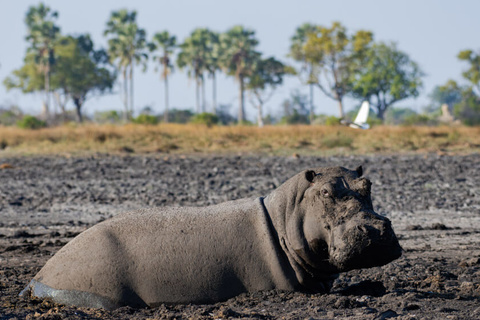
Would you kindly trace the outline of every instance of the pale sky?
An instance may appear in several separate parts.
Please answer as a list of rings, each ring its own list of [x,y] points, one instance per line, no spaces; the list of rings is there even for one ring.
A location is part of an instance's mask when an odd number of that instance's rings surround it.
[[[90,0],[76,1],[48,0],[43,2],[60,13],[57,22],[63,34],[90,33],[97,48],[108,45],[102,34],[111,11],[123,8],[138,10],[137,20],[140,27],[145,28],[149,39],[157,32],[167,30],[181,42],[197,27],[206,27],[221,33],[235,25],[241,24],[256,31],[256,35],[260,42],[258,49],[266,56],[273,56],[285,63],[293,63],[287,56],[291,37],[298,26],[306,22],[328,26],[334,21],[339,21],[346,26],[349,34],[361,29],[373,31],[376,41],[396,42],[399,49],[409,54],[412,60],[416,61],[425,73],[424,86],[420,98],[401,101],[397,106],[410,107],[419,112],[429,101],[428,96],[436,85],[441,85],[451,78],[463,83],[461,73],[467,66],[456,58],[459,51],[466,49],[480,50],[480,40],[478,36],[480,29],[480,1],[472,0],[445,1],[441,0],[414,0],[392,1],[368,0],[340,0],[336,1],[310,0],[287,1],[283,0],[247,0],[239,1],[217,0],[187,0],[165,1]],[[21,67],[27,46],[24,19],[28,6],[37,5],[39,1],[18,0],[3,1],[0,13],[0,83],[16,68]],[[140,67],[135,70],[135,111],[140,111],[144,106],[151,106],[156,113],[163,112],[163,85],[151,62],[146,73],[142,73]],[[170,107],[195,109],[195,86],[185,73],[177,69],[170,79]],[[23,110],[36,114],[41,111],[41,94],[24,95],[18,90],[5,91],[4,85],[0,84],[0,105],[18,104]],[[296,77],[288,77],[265,107],[265,111],[275,115],[281,112],[281,102],[288,98],[291,91],[297,89],[307,94],[308,90]],[[218,104],[232,104],[232,113],[236,115],[238,96],[237,85],[232,77],[220,76],[218,80]],[[103,97],[89,99],[84,106],[84,111],[90,115],[96,110],[123,110],[118,85],[114,93]],[[317,88],[315,94],[315,113],[339,115],[336,102],[325,97]],[[207,110],[211,104],[211,82],[206,80]],[[247,102],[247,117],[253,120],[256,112]],[[346,110],[353,108],[358,102],[346,100]]]

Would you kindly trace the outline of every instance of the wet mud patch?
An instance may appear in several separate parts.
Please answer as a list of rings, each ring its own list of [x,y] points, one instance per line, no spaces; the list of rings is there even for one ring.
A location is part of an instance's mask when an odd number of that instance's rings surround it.
[[[437,156],[331,157],[327,158],[307,157],[175,157],[163,158],[135,156],[120,157],[100,155],[84,158],[57,158],[41,157],[8,159],[14,168],[0,171],[0,305],[0,319],[273,319],[480,319],[480,184],[480,159],[479,155],[461,156]],[[272,291],[244,294],[223,302],[209,305],[164,305],[150,309],[121,308],[113,311],[68,307],[40,299],[21,298],[17,295],[53,254],[86,228],[117,214],[128,210],[154,206],[202,206],[245,197],[266,195],[298,171],[310,167],[339,165],[353,169],[362,164],[367,177],[372,180],[373,203],[376,211],[389,217],[404,249],[403,257],[385,266],[348,272],[339,275],[330,294]]]

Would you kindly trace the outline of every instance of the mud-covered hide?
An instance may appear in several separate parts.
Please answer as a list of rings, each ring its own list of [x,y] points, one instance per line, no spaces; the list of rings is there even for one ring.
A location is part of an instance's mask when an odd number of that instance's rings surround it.
[[[275,289],[291,291],[296,290],[327,292],[339,272],[385,264],[401,255],[401,250],[389,220],[375,213],[371,204],[369,180],[361,178],[361,167],[355,171],[337,167],[306,170],[292,177],[266,197],[243,199],[201,208],[157,208],[126,213],[100,223],[77,236],[48,261],[22,293],[51,299],[56,302],[71,305],[112,309],[123,306],[142,307],[154,307],[164,303],[212,303],[228,299],[241,293]]]
[[[330,289],[334,279],[338,273],[350,270],[383,265],[399,257],[402,251],[389,220],[374,212],[371,199],[371,181],[362,177],[363,171],[361,166],[352,171],[341,167],[325,168],[321,167],[303,171],[288,180],[266,197],[264,201],[283,249],[296,273],[297,278],[304,288],[308,288],[316,292]]]
[[[227,202],[213,206],[201,208],[157,208],[126,213],[105,221],[85,231],[71,241],[46,263],[23,293],[30,292],[35,296],[52,298],[55,302],[72,305],[112,309],[127,305],[135,307],[153,307],[163,303],[211,303],[225,300],[244,292],[277,289],[293,291],[299,288],[295,274],[280,246],[261,198],[254,198]]]

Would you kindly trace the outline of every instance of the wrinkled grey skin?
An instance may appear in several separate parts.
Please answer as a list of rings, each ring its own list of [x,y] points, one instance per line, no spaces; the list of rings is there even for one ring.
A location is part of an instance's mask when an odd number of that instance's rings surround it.
[[[297,177],[303,175],[304,179],[291,179],[265,198],[265,205],[274,222],[283,249],[287,254],[300,282],[306,287],[316,291],[330,288],[337,273],[357,269],[384,265],[400,257],[402,251],[389,220],[374,212],[371,199],[371,182],[362,176],[362,166],[353,171],[340,167],[333,168],[318,168],[300,173]],[[299,191],[292,194],[293,188]]]
[[[328,292],[339,272],[382,265],[400,257],[401,249],[389,220],[373,212],[370,194],[370,181],[362,177],[361,166],[354,171],[339,167],[307,170],[292,177],[265,198],[243,199],[203,208],[157,208],[127,213],[102,222],[79,235],[53,256],[20,294],[50,298],[59,303],[88,307],[112,309],[127,305],[134,307],[153,307],[163,303],[211,303],[227,299],[241,293],[275,289]]]

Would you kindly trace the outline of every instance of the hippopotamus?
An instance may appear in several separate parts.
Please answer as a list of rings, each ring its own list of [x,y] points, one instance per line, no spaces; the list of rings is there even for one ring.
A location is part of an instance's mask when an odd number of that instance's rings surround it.
[[[307,169],[293,176],[265,197],[240,199],[206,207],[160,207],[121,214],[100,223],[81,233],[56,253],[34,277],[21,294],[53,299],[56,303],[86,307],[113,309],[124,306],[139,307],[153,307],[163,304],[211,303],[228,299],[242,293],[276,289],[287,291],[328,292],[339,273],[355,269],[384,265],[401,256],[402,250],[389,220],[374,211],[371,198],[371,182],[362,176],[362,167],[352,170],[341,167]]]

